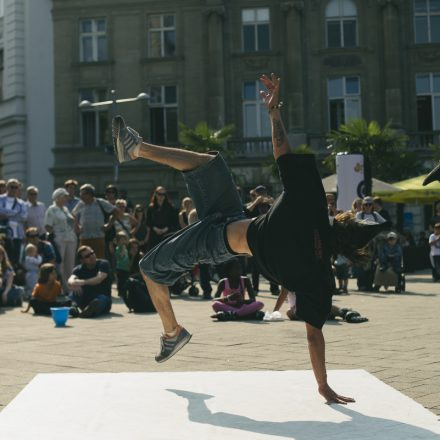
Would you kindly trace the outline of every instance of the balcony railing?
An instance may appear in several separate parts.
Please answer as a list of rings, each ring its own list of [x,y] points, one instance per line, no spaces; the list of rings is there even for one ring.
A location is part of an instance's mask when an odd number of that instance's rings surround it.
[[[228,149],[233,153],[235,157],[264,157],[268,156],[272,154],[272,141],[270,137],[261,137],[257,138],[244,138],[240,139],[236,138],[229,140],[227,145]]]

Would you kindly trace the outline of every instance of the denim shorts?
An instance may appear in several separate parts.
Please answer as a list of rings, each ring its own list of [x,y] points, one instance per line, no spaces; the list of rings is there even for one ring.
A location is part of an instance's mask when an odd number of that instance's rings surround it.
[[[211,161],[193,170],[182,173],[189,194],[197,211],[199,220],[164,240],[155,247],[140,261],[139,266],[142,272],[155,282],[166,285],[173,285],[183,273],[188,271],[198,264],[221,264],[237,255],[229,248],[226,238],[226,227],[229,223],[245,218],[243,206],[230,172],[222,156],[218,153],[209,153],[216,155]]]

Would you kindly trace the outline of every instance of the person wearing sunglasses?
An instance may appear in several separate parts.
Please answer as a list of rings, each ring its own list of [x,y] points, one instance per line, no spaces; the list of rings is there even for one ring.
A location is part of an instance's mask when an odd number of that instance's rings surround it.
[[[371,222],[381,224],[387,222],[378,212],[375,212],[374,205],[374,199],[370,196],[365,196],[362,201],[362,211],[356,213],[356,219],[362,221]]]
[[[325,344],[322,328],[331,310],[331,298],[335,288],[335,282],[331,264],[331,255],[343,252],[351,261],[364,259],[363,249],[367,242],[381,230],[380,225],[367,225],[356,222],[351,213],[338,214],[330,226],[325,195],[314,154],[292,154],[287,134],[281,118],[279,96],[280,79],[273,74],[270,78],[264,75],[260,79],[267,90],[260,93],[272,127],[273,154],[278,166],[284,191],[274,202],[268,212],[252,219],[246,219],[241,199],[226,163],[219,153],[199,153],[181,149],[153,145],[144,141],[136,131],[126,125],[121,115],[113,119],[113,137],[116,156],[121,163],[143,157],[181,171],[199,218],[197,222],[165,239],[141,260],[140,267],[152,299],[164,327],[160,350],[155,359],[158,363],[166,361],[189,342],[191,334],[178,323],[171,304],[168,286],[173,285],[183,272],[191,269],[196,263],[220,264],[239,255],[251,255],[256,258],[263,274],[297,295],[296,312],[305,322],[310,359],[320,394],[330,403],[346,404],[355,400],[336,393],[328,384],[325,362]]]
[[[0,232],[6,236],[5,245],[12,264],[15,268],[18,264],[25,232],[25,225],[28,215],[28,209],[26,203],[19,197],[21,183],[16,179],[8,179],[6,186],[7,190],[6,194],[0,196]]]
[[[85,318],[92,318],[109,313],[112,305],[111,294],[112,276],[109,263],[105,260],[97,258],[93,249],[89,246],[80,246],[77,253],[80,264],[74,268],[72,274],[68,280],[68,286],[73,291],[72,298],[81,311],[78,317]]]

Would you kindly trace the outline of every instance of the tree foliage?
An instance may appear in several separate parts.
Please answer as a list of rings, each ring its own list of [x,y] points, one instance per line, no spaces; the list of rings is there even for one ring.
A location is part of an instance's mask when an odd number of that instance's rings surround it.
[[[383,128],[375,121],[368,122],[363,119],[352,119],[346,124],[341,125],[338,130],[331,131],[327,136],[327,141],[331,148],[331,154],[323,161],[333,172],[335,169],[335,157],[337,153],[342,152],[363,154],[369,158],[373,177],[387,181],[397,181],[417,175],[422,172],[422,164],[418,155],[407,148],[408,140],[407,136],[392,128],[389,121]]]
[[[182,123],[179,123],[179,140],[184,146],[183,148],[198,152],[206,152],[212,150],[222,151],[225,155],[231,156],[231,152],[226,148],[226,142],[233,134],[235,130],[235,126],[232,124],[226,126],[218,130],[211,129],[206,122],[199,122],[195,128],[191,128]]]

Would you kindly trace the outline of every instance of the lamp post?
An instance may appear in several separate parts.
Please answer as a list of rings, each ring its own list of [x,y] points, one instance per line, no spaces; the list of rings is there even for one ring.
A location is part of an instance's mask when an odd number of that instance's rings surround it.
[[[117,105],[119,104],[132,102],[139,101],[147,100],[151,97],[147,93],[143,92],[139,93],[136,97],[128,98],[116,99],[116,91],[112,89],[110,92],[111,98],[110,100],[97,102],[91,102],[87,100],[84,100],[79,103],[79,109],[87,109],[101,107],[110,106],[110,122],[117,114]],[[117,183],[119,176],[119,163],[114,155],[114,182]],[[111,131],[111,122],[110,123],[110,133]]]

